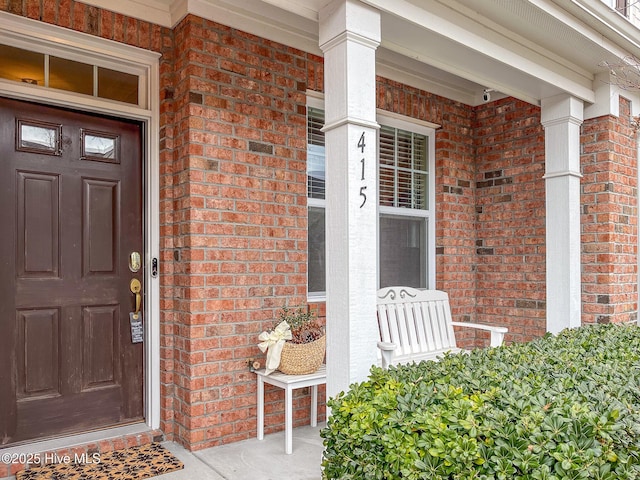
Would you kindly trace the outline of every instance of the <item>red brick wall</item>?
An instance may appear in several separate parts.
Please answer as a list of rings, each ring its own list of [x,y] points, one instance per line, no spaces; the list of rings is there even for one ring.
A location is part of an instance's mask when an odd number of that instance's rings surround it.
[[[473,108],[396,82],[378,78],[378,108],[442,125],[436,132],[436,214],[437,270],[436,287],[449,292],[453,314],[457,320],[505,325],[509,327],[508,341],[525,341],[544,334],[546,325],[545,238],[544,135],[541,124],[539,108],[511,98]],[[475,343],[475,333],[463,330],[458,333],[465,344]]]
[[[540,121],[540,108],[512,98],[508,98],[476,107],[474,127],[476,151],[476,179],[477,241],[476,245],[477,259],[477,318],[479,322],[504,325],[509,327],[508,341],[526,341],[544,334],[546,329],[545,184],[543,177],[545,169],[544,156],[544,134]]]
[[[255,435],[255,376],[248,369],[248,358],[263,357],[257,348],[258,333],[271,326],[281,305],[298,305],[306,302],[307,228],[306,191],[306,98],[308,59],[305,53],[190,15],[175,28],[176,53],[174,190],[173,209],[176,326],[175,337],[175,409],[176,436],[192,448],[198,449]],[[266,411],[268,431],[283,420],[281,390],[269,389]],[[296,399],[296,424],[308,416],[308,397],[301,396]]]
[[[474,180],[476,168],[474,157],[472,122],[474,115],[471,107],[453,101],[441,101],[441,119],[438,123],[443,126],[436,133],[436,252],[437,256],[436,275],[436,287],[449,293],[452,313],[456,321],[476,321],[476,274],[475,269],[476,259],[475,244],[476,240],[475,225],[475,187]],[[467,329],[458,332],[457,337],[461,342],[467,336],[473,336],[473,332]]]
[[[168,439],[174,439],[174,409],[175,388],[174,384],[175,336],[179,319],[176,314],[176,278],[174,270],[173,257],[174,236],[177,232],[174,228],[174,185],[177,181],[174,165],[175,118],[174,109],[174,67],[173,32],[171,32],[171,38],[167,39],[160,69],[161,82],[160,99],[160,179],[159,183],[160,241],[160,342],[161,422],[160,426]]]
[[[585,121],[582,127],[582,149],[581,162],[584,175],[581,184],[582,222],[582,258],[583,270],[582,281],[583,323],[631,322],[637,319],[637,231],[638,205],[636,131],[631,118],[629,101],[621,97],[619,117],[607,116]]]

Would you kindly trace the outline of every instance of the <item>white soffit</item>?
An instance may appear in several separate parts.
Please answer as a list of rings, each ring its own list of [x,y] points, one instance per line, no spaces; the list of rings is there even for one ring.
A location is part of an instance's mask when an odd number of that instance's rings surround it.
[[[590,26],[597,32],[613,40],[625,50],[625,53],[630,53],[636,57],[640,57],[640,30],[627,18],[606,4],[602,1],[584,0],[554,0],[554,2],[559,4],[572,14],[579,18],[586,24]],[[637,1],[634,0],[629,3],[630,7],[637,8]]]
[[[504,27],[505,31],[517,32],[519,37],[528,42],[528,46],[544,55],[549,55],[563,62],[571,62],[577,68],[592,72],[598,69],[598,64],[604,56],[615,56],[622,57],[630,53],[624,48],[633,47],[631,43],[624,40],[622,36],[617,34],[613,28],[608,27],[606,22],[612,19],[617,21],[617,25],[634,27],[624,17],[614,12],[611,18],[612,10],[599,0],[580,1],[593,7],[591,12],[577,5],[575,0],[492,0],[456,0],[456,4],[481,18],[489,18]]]

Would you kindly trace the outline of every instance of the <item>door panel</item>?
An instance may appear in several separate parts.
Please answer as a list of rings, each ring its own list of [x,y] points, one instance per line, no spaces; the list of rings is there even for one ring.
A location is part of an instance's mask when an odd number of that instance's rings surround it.
[[[83,372],[83,391],[93,388],[107,386],[116,384],[119,367],[118,357],[116,353],[119,349],[119,314],[117,306],[94,306],[83,308],[83,331],[84,337],[83,342],[84,348],[83,352],[85,368]]]
[[[18,398],[35,398],[45,396],[59,395],[59,380],[58,347],[60,339],[59,328],[59,309],[43,309],[35,310],[18,311],[18,339],[17,344],[25,347],[18,350],[17,376],[18,384],[17,394]]]
[[[84,275],[109,274],[117,274],[118,259],[114,257],[119,253],[117,248],[119,216],[120,208],[119,202],[120,194],[119,183],[90,179],[83,179],[84,200],[83,223],[84,227],[83,231]]]
[[[143,283],[143,269],[133,275],[128,268],[128,257],[131,251],[142,252],[142,174],[141,126],[137,123],[0,98],[0,206],[0,223],[4,231],[0,239],[0,385],[0,445],[121,424],[141,420],[143,413],[143,344],[132,344],[128,313],[134,309],[134,298],[129,289],[129,281],[136,276]]]
[[[58,277],[58,271],[60,255],[59,246],[58,226],[60,221],[59,201],[59,177],[55,175],[44,175],[18,171],[17,175],[18,191],[17,205],[18,237],[18,277]]]

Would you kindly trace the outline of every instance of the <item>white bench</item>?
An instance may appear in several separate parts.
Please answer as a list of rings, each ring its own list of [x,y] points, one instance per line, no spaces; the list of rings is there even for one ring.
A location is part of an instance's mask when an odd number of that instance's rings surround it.
[[[447,352],[453,353],[463,351],[457,346],[453,326],[466,327],[489,331],[491,335],[490,346],[494,347],[502,345],[507,328],[480,324],[452,321],[448,293],[436,290],[423,290],[407,287],[395,286],[380,289],[377,293],[377,311],[380,339],[378,346],[380,350],[382,367],[386,369],[391,365],[437,359]]]

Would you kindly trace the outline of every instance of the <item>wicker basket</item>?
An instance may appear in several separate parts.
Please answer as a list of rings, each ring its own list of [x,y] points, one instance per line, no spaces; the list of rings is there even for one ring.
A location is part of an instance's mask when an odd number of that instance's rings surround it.
[[[289,342],[285,342],[281,354],[281,359],[278,368],[282,373],[294,375],[307,374],[317,371],[323,362],[326,349],[326,336],[323,336],[314,342],[303,344],[296,344]]]

